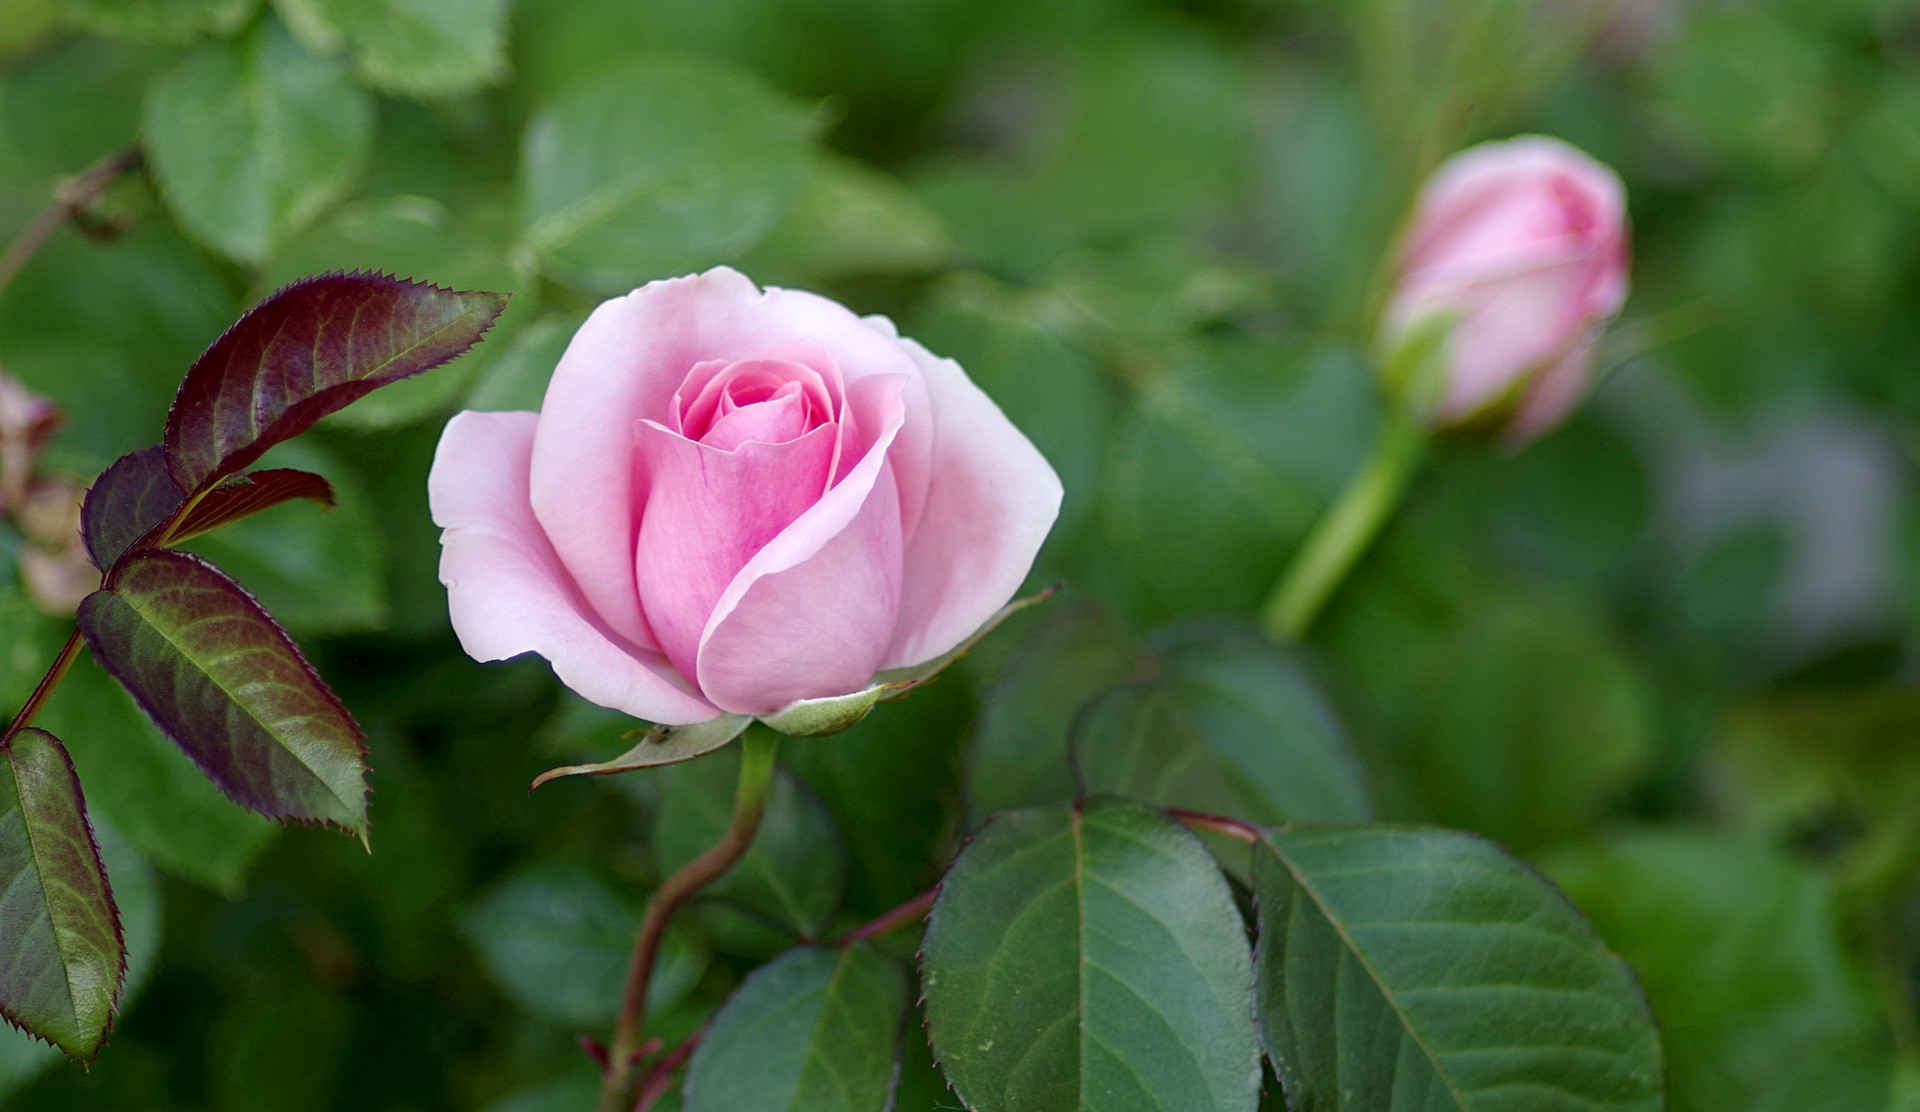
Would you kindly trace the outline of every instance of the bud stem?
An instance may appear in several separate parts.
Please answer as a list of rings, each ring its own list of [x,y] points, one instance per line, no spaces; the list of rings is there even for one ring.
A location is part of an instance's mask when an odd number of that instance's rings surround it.
[[[772,782],[779,734],[757,725],[748,730],[742,740],[743,747],[733,815],[728,831],[720,840],[660,884],[648,902],[636,939],[616,1031],[608,1050],[598,1107],[600,1112],[625,1112],[633,1075],[636,1049],[640,1048],[648,985],[666,928],[678,907],[708,884],[720,878],[746,854],[757,831]]]
[[[1386,413],[1373,454],[1312,529],[1261,609],[1262,627],[1277,641],[1294,641],[1305,636],[1323,608],[1397,508],[1423,454],[1428,435],[1413,413],[1403,406],[1394,405]]]

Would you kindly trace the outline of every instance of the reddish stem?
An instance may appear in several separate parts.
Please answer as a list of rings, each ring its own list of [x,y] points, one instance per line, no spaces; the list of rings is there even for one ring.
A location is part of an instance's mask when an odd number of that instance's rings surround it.
[[[1257,825],[1233,818],[1178,808],[1167,808],[1167,814],[1193,829],[1210,831],[1249,844],[1255,844],[1260,838],[1260,831]]]
[[[835,944],[842,947],[858,942],[867,941],[892,931],[924,920],[930,911],[939,891],[937,887],[920,894],[842,936]]]
[[[706,1029],[705,1024],[688,1038],[650,1066],[640,1081],[634,1112],[647,1112],[672,1088],[674,1072],[689,1059],[697,1047]]]

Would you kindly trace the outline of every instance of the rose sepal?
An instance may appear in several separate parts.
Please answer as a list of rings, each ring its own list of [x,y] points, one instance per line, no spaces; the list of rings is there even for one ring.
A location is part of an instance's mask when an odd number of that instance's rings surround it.
[[[608,761],[558,767],[543,773],[534,779],[529,788],[529,792],[556,778],[578,775],[602,776],[689,760],[723,747],[744,732],[754,719],[749,716],[723,714],[715,719],[684,725],[658,725],[624,734],[622,738],[638,738],[637,743],[625,753]]]

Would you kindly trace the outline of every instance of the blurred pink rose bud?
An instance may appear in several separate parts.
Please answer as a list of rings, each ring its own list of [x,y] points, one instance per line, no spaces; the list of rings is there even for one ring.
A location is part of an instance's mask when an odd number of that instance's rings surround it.
[[[1381,339],[1391,389],[1406,391],[1432,427],[1493,431],[1510,440],[1526,440],[1556,426],[1585,396],[1598,333],[1623,304],[1627,288],[1628,243],[1623,185],[1611,170],[1561,140],[1540,136],[1525,136],[1469,148],[1445,162],[1422,189],[1400,250],[1393,293],[1383,315]]]
[[[36,479],[13,508],[14,521],[28,542],[19,550],[18,565],[20,577],[29,599],[42,611],[54,616],[71,617],[82,599],[100,586],[101,575],[88,556],[81,535],[81,508],[86,489],[66,479]]]
[[[32,392],[0,370],[0,512],[11,512],[23,499],[41,451],[63,422],[61,411],[52,400]]]
[[[767,715],[800,701],[856,693],[879,672],[937,659],[980,628],[1018,589],[1056,517],[1063,490],[1050,465],[953,361],[935,357],[880,317],[861,317],[814,293],[761,288],[725,267],[693,277],[657,282],[600,306],[579,330],[556,368],[540,412],[461,413],[447,425],[429,478],[433,519],[444,529],[441,576],[449,592],[452,624],[468,654],[486,661],[532,652],[548,658],[560,680],[588,700],[661,724],[682,725],[731,715]]]

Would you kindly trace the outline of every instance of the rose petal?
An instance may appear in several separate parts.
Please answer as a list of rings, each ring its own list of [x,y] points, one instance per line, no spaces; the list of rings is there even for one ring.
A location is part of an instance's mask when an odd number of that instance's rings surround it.
[[[577,590],[535,517],[527,495],[538,414],[465,412],[450,420],[438,447],[428,483],[433,520],[443,528],[440,576],[448,591],[452,624],[466,652],[478,661],[500,660],[534,651],[548,660],[562,683],[590,701],[660,724],[681,725],[713,719],[720,711],[690,690],[664,659],[625,640],[598,619]]]
[[[782,444],[745,443],[732,452],[690,440],[654,422],[642,421],[634,431],[639,466],[646,478],[646,504],[636,548],[636,576],[646,616],[664,652],[684,676],[695,676],[701,639],[720,596],[756,553],[818,501],[828,485],[838,428],[826,424],[795,440]]]
[[[645,419],[668,422],[674,393],[691,370],[708,361],[782,360],[810,365],[809,355],[830,350],[847,384],[872,375],[908,375],[907,408],[924,414],[928,406],[911,361],[897,344],[833,301],[809,293],[759,288],[737,271],[718,267],[701,275],[653,283],[599,307],[576,335],[556,369],[545,398],[532,462],[531,497],[534,511],[583,595],[611,628],[642,647],[658,648],[642,614],[635,580],[635,543],[640,507],[631,455],[633,423]],[[900,433],[893,465],[909,527],[916,520],[926,487],[930,449],[924,421],[916,421]]]
[[[889,458],[906,421],[904,377],[864,378],[848,384],[847,406],[851,423],[873,436],[856,465],[824,496],[756,554],[723,593],[710,618],[699,649],[698,682],[710,701],[735,713],[768,713],[800,699],[849,693],[865,685],[877,669],[896,623],[901,581],[900,497]]]
[[[986,622],[1017,591],[1059,513],[1062,484],[1044,457],[952,360],[937,357],[912,340],[899,340],[919,365],[929,392],[933,417],[931,483],[918,529],[911,531],[904,556],[903,587],[896,636],[880,667],[895,668],[921,663],[948,651]]]

